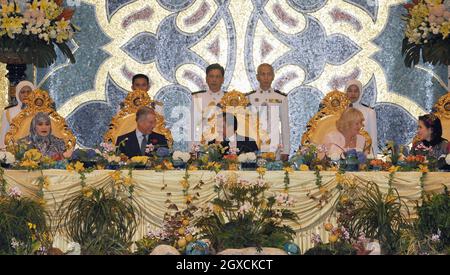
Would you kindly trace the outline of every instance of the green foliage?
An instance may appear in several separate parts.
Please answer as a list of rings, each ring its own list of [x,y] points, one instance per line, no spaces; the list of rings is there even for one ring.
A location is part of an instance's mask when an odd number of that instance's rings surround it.
[[[446,186],[443,193],[432,196],[428,196],[428,198],[423,201],[422,205],[417,207],[417,211],[419,218],[417,223],[418,231],[420,238],[423,239],[438,233],[440,230],[440,239],[441,249],[450,246],[450,198],[449,193]]]
[[[40,243],[37,247],[39,236],[37,236],[36,232],[42,233],[47,232],[46,219],[46,213],[43,207],[33,200],[26,198],[16,198],[3,196],[5,197],[0,197],[0,254],[32,254],[40,247]],[[14,241],[22,244],[19,249],[14,249],[10,244]],[[35,228],[30,228],[29,224],[35,225]]]
[[[342,241],[331,244],[325,244],[321,243],[306,251],[304,255],[354,255],[358,254],[356,249],[352,247],[352,245],[346,242],[340,242]]]
[[[64,230],[69,238],[81,245],[83,254],[124,254],[129,253],[129,247],[132,243],[132,239],[137,227],[137,210],[130,197],[122,198],[114,192],[107,192],[105,188],[99,189],[95,189],[78,194],[66,200],[61,208],[61,220]]]
[[[0,55],[16,55],[26,64],[32,64],[38,67],[48,67],[56,61],[57,55],[53,43],[46,44],[48,43],[35,36],[27,36],[17,35],[15,39],[11,39],[6,36],[0,37]],[[71,63],[75,63],[75,58],[69,47],[64,43],[55,43],[64,55],[66,57],[70,59]]]
[[[404,56],[404,62],[407,67],[413,67],[419,63],[421,55],[423,62],[427,62],[433,65],[450,65],[450,38],[443,40],[441,36],[437,38],[429,41],[431,42],[423,44],[409,43],[408,38],[403,39],[402,52]]]
[[[338,215],[338,223],[347,229],[351,238],[356,239],[363,232],[367,238],[379,240],[383,253],[390,254],[397,253],[399,250],[402,232],[409,227],[403,211],[407,211],[408,209],[401,200],[396,189],[390,188],[387,194],[383,194],[375,183],[369,183],[348,189],[341,197],[340,201],[337,206]],[[346,199],[342,199],[345,195]]]
[[[201,209],[202,215],[193,222],[199,231],[199,236],[210,240],[213,247],[218,251],[229,248],[261,247],[266,246],[282,248],[285,243],[292,241],[295,233],[291,227],[281,224],[285,221],[297,221],[298,217],[293,211],[277,207],[281,206],[273,196],[266,198],[264,192],[270,187],[261,179],[255,183],[251,183],[241,179],[236,178],[236,174],[230,174],[227,179],[222,179],[215,189],[217,196],[209,206]]]

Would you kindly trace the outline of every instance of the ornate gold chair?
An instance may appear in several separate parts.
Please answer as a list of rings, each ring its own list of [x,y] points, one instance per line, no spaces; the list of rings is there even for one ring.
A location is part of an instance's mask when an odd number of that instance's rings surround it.
[[[433,109],[434,109],[434,113],[441,121],[443,133],[443,138],[450,140],[450,90],[448,93],[441,97],[435,105]]]
[[[29,129],[33,118],[38,112],[42,112],[46,113],[50,116],[53,135],[64,140],[66,144],[66,148],[69,150],[74,148],[76,144],[76,140],[71,130],[68,128],[64,118],[59,115],[53,108],[53,101],[49,96],[48,92],[39,89],[34,91],[33,91],[26,103],[26,108],[21,111],[12,121],[10,128],[5,137],[5,143],[8,145],[14,144],[18,140],[29,135]]]
[[[349,105],[350,103],[345,93],[336,90],[327,94],[320,104],[324,107],[317,113],[316,113],[306,126],[307,131],[303,134],[301,144],[303,145],[314,144],[318,145],[323,144],[323,141],[326,135],[331,132],[337,130],[336,126],[336,122]],[[371,148],[372,142],[368,133],[363,129],[361,129],[360,134],[365,137],[366,141],[365,148],[366,150]]]
[[[222,98],[219,104],[221,108],[220,111],[229,113],[235,115],[238,121],[238,125],[237,134],[251,138],[257,141],[258,145],[259,145],[258,141],[260,140],[257,127],[256,118],[252,116],[248,109],[249,101],[245,94],[239,91],[233,90],[234,91],[227,92]],[[203,134],[202,141],[211,140],[211,136],[214,136],[216,132],[216,114],[211,115],[213,116],[208,117],[208,126]]]
[[[109,128],[104,137],[104,142],[111,142],[114,144],[119,136],[126,134],[136,129],[136,113],[139,108],[145,106],[155,109],[156,105],[162,105],[162,103],[152,100],[146,91],[136,90],[129,93],[123,102],[123,106],[116,116],[112,118]],[[157,112],[156,112],[156,125],[154,129],[154,132],[165,136],[171,148],[173,144],[173,140],[171,132],[165,125],[164,116]]]

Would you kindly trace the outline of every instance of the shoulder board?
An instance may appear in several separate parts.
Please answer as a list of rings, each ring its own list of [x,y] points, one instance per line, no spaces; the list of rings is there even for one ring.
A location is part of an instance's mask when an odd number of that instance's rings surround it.
[[[207,91],[205,90],[200,90],[202,91],[193,92],[192,95],[194,95],[204,93]]]
[[[361,105],[371,109],[373,109],[373,108],[365,104],[360,103],[362,104]]]
[[[278,90],[274,90],[274,92],[284,96],[287,96],[287,94],[283,93],[282,92]]]
[[[16,106],[18,105],[10,105],[4,108],[6,110]]]
[[[252,95],[252,94],[256,93],[256,90],[254,90],[246,94],[246,96]]]

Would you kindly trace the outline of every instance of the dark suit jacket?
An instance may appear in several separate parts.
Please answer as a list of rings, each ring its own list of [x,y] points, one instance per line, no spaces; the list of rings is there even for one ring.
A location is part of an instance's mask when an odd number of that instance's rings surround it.
[[[238,154],[258,151],[258,147],[256,142],[252,139],[248,137],[244,137],[239,135],[236,135],[237,140],[237,146],[239,150]],[[222,141],[221,143],[222,147],[229,147],[229,141]],[[208,143],[209,144],[213,144],[217,141],[213,140]],[[227,148],[224,154],[228,154],[229,148]]]
[[[125,154],[129,158],[136,156],[142,156],[139,143],[136,134],[136,130],[126,134],[119,137],[116,142],[116,146],[119,146],[119,152]],[[156,147],[168,147],[167,139],[162,135],[154,132],[149,135],[148,139],[147,144],[152,144]]]

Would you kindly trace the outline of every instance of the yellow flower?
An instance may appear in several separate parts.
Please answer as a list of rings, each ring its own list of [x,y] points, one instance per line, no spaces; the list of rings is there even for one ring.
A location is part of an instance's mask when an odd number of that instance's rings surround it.
[[[329,241],[330,243],[334,243],[337,242],[338,238],[338,236],[333,234],[329,236]]]
[[[188,181],[185,179],[184,179],[180,181],[180,183],[183,189],[186,189],[190,187],[188,186],[190,186]]]
[[[275,160],[276,157],[274,152],[264,152],[266,153],[262,153],[262,158],[263,158],[267,160]]]
[[[156,165],[155,168],[156,171],[162,171],[163,169],[162,170],[162,165]]]
[[[43,206],[46,204],[46,200],[42,198],[38,200],[38,203]]]
[[[48,189],[48,188],[50,184],[49,178],[46,176],[45,175],[43,182],[43,188]]]
[[[315,169],[316,167],[316,170],[321,171],[325,170],[324,169],[322,165],[316,165]]]
[[[426,165],[419,165],[419,169],[421,173],[428,173],[430,172],[428,166]]]
[[[20,165],[20,166],[31,169],[35,169],[38,168],[39,164],[35,161],[26,159],[27,160],[22,161]]]
[[[394,173],[398,171],[399,170],[399,166],[391,166],[388,171],[390,172],[388,173]]]
[[[39,161],[42,157],[42,155],[39,150],[35,149],[31,149],[24,153],[24,158],[28,160]]]
[[[343,205],[344,204],[348,202],[349,201],[349,197],[347,195],[343,195],[342,197],[341,195],[340,201]]]
[[[182,223],[184,226],[188,226],[190,222],[189,221],[188,219],[183,219]]]
[[[387,195],[386,198],[386,203],[390,203],[395,201],[395,200],[398,198],[392,195]]]
[[[90,188],[85,187],[85,188],[82,189],[82,193],[84,196],[88,198],[92,196],[93,194],[93,190]]]
[[[180,238],[177,243],[179,248],[184,248],[186,246],[187,242],[185,238]]]
[[[221,214],[219,213],[223,212],[223,208],[218,205],[215,205],[214,203],[213,208],[213,212],[216,214]]]
[[[121,181],[121,176],[122,174],[120,170],[119,170],[112,172],[110,175],[111,177],[115,182],[120,181]]]
[[[170,161],[166,160],[163,161],[163,162],[165,166],[166,169],[169,170],[174,170],[174,166],[173,165]]]
[[[193,240],[193,236],[189,234],[185,236],[185,238],[187,242],[191,242]]]
[[[28,222],[27,224],[29,229],[31,230],[35,230],[36,228],[36,224],[35,224]]]
[[[257,173],[261,176],[264,176],[267,170],[267,169],[263,167],[259,167],[256,169]]]
[[[189,171],[197,171],[198,169],[198,167],[194,165],[190,165],[188,168]]]
[[[184,235],[185,233],[185,229],[186,228],[182,227],[178,229],[178,232],[180,235]]]
[[[83,172],[85,170],[84,165],[82,162],[77,161],[74,166],[74,170],[79,173],[79,172]]]
[[[149,157],[145,156],[136,156],[132,158],[131,157],[131,162],[134,163],[140,163],[144,165],[148,163]]]
[[[192,199],[193,199],[191,195],[187,195],[186,197],[185,195],[185,203],[188,204],[192,203]]]
[[[300,166],[300,171],[309,171],[309,167],[307,165],[303,164]]]
[[[345,176],[341,173],[336,173],[336,182],[339,184],[343,184],[345,181]]]
[[[324,187],[320,187],[319,192],[322,194],[324,194],[328,192],[328,191],[329,190]]]
[[[292,173],[294,171],[292,167],[288,166],[289,167],[285,167],[283,170],[287,173]]]
[[[331,231],[334,227],[331,223],[327,223],[323,225],[325,226],[324,227],[326,231]]]
[[[131,177],[125,177],[123,180],[123,184],[128,187],[132,185],[133,183],[133,181]]]
[[[440,32],[442,33],[443,37],[443,39],[446,39],[450,34],[450,22],[448,21],[446,22],[445,22],[441,25]]]

